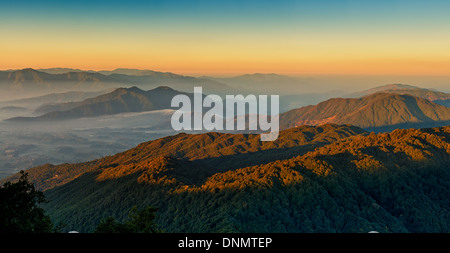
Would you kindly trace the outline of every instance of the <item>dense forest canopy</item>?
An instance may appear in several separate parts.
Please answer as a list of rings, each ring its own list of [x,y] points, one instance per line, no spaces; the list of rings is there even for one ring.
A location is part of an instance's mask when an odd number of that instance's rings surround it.
[[[50,201],[44,207],[56,223],[63,222],[68,225],[68,229],[91,233],[101,220],[109,216],[123,221],[131,207],[157,207],[156,222],[162,231],[168,232],[366,232],[374,230],[382,232],[448,232],[450,223],[450,201],[448,197],[450,185],[450,127],[420,129],[396,130],[390,133],[370,134],[352,126],[325,125],[317,127],[300,127],[281,132],[279,141],[267,144],[257,141],[257,135],[238,135],[211,133],[196,135],[180,134],[141,144],[135,148],[119,154],[87,163],[38,167],[39,175],[48,170],[47,180],[57,177],[66,179],[48,184],[38,181],[44,177],[35,177],[37,183],[46,189],[45,194]]]

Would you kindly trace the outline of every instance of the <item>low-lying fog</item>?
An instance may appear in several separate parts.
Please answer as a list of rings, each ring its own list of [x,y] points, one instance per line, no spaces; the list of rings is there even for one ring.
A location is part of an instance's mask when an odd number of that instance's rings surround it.
[[[126,113],[97,117],[60,121],[25,121],[17,122],[4,120],[15,117],[33,117],[41,115],[43,106],[48,106],[57,103],[67,103],[81,101],[85,99],[108,93],[112,89],[106,89],[102,91],[75,91],[57,94],[53,93],[36,97],[20,98],[11,97],[2,91],[0,105],[0,179],[7,177],[21,170],[48,163],[56,164],[80,162],[87,161],[118,153],[134,147],[140,143],[170,135],[177,134],[170,126],[170,121],[173,110],[164,110],[136,113]],[[370,76],[324,76],[295,79],[300,83],[295,86],[276,85],[272,82],[261,83],[250,75],[246,78],[223,78],[218,81],[230,81],[227,87],[241,88],[245,86],[250,93],[275,94],[280,94],[280,113],[307,105],[313,105],[333,97],[337,97],[385,84],[394,83],[403,83],[415,85],[425,88],[435,88],[442,91],[449,91],[448,77],[428,77],[382,76],[378,77]],[[223,90],[227,94],[237,94],[227,90]],[[186,92],[194,92],[189,88]],[[274,76],[276,78],[287,78]]]
[[[170,118],[173,110],[161,110],[157,111],[134,113],[127,113],[91,118],[85,118],[65,121],[43,122],[20,122],[0,121],[0,179],[7,177],[21,170],[48,163],[55,164],[80,162],[87,161],[118,153],[134,147],[140,143],[176,133],[170,127]],[[2,114],[2,118],[7,118],[6,114]]]

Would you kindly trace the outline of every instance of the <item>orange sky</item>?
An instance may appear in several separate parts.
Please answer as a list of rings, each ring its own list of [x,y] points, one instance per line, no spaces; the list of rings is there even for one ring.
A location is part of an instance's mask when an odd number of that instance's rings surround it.
[[[290,1],[283,5],[265,1],[254,1],[242,3],[214,3],[201,0],[196,6],[180,1],[176,4],[155,6],[141,2],[137,4],[117,2],[107,6],[93,3],[88,10],[80,3],[61,3],[58,7],[53,0],[34,5],[16,6],[12,3],[0,11],[0,25],[0,33],[4,35],[0,41],[0,69],[41,68],[63,67],[90,70],[109,70],[117,68],[133,68],[199,75],[217,74],[221,75],[251,73],[312,74],[450,75],[450,34],[448,30],[449,16],[445,9],[450,5],[442,2],[431,4],[413,1],[397,1],[392,3],[347,1],[341,5],[329,0],[325,6],[306,1]]]

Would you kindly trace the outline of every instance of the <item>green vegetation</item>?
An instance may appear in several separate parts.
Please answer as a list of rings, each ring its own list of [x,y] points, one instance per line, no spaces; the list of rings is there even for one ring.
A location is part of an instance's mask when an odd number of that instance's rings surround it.
[[[15,183],[7,182],[0,188],[0,233],[49,233],[53,231],[53,225],[50,219],[39,205],[45,202],[45,197],[43,193],[35,189],[34,185],[29,182],[27,174],[21,171],[19,180]]]
[[[365,232],[373,230],[384,232],[450,232],[450,201],[448,197],[450,186],[450,127],[420,129],[396,130],[390,133],[370,134],[352,126],[325,125],[317,127],[301,127],[282,131],[278,140],[272,143],[258,142],[258,135],[237,135],[213,133],[193,135],[180,134],[141,144],[135,148],[116,155],[84,164],[35,167],[36,176],[48,173],[47,177],[36,177],[46,189],[45,194],[50,201],[44,206],[54,222],[67,224],[67,229],[88,232],[100,231],[119,232],[126,230],[129,223],[128,210],[134,206],[142,210],[149,206],[157,207],[153,221],[164,232]],[[59,181],[47,182],[60,172]]]
[[[112,178],[131,174],[146,166],[132,166],[136,164],[142,165],[162,156],[178,159],[187,166],[184,170],[187,174],[192,174],[189,170],[189,166],[193,164],[195,168],[209,168],[197,172],[204,176],[225,171],[294,157],[312,150],[317,147],[329,144],[339,139],[360,134],[368,134],[364,130],[350,125],[342,126],[329,124],[315,127],[305,126],[281,131],[278,139],[273,142],[261,142],[259,134],[226,134],[212,133],[193,135],[184,133],[166,137],[143,143],[130,150],[100,159],[83,163],[54,165],[48,164],[27,170],[30,178],[39,190],[44,191],[68,183],[86,172],[105,171],[101,176]],[[4,180],[17,180],[20,175],[15,175]],[[194,163],[185,163],[190,160]]]
[[[59,232],[63,225],[54,228],[50,218],[46,215],[44,210],[38,205],[46,202],[44,194],[40,191],[36,190],[34,186],[28,179],[28,174],[21,170],[19,179],[16,183],[6,182],[0,189],[0,233],[48,233]],[[142,209],[137,209],[135,205],[131,210],[128,216],[129,220],[123,223],[118,222],[112,217],[101,220],[94,232],[97,233],[155,233],[160,232],[155,221],[156,214],[157,209],[153,207],[149,206]]]
[[[155,222],[155,213],[157,209],[149,206],[141,210],[138,210],[135,205],[131,210],[128,216],[130,219],[122,223],[115,220],[115,218],[111,217],[104,219],[99,223],[93,233],[155,233],[159,231]]]
[[[46,194],[51,201],[45,207],[55,221],[63,221],[72,229],[84,232],[94,232],[97,224],[107,217],[113,217],[120,222],[126,222],[127,212],[133,205],[142,208],[150,205],[158,208],[156,222],[165,232],[367,232],[373,230],[384,232],[448,232],[450,223],[449,200],[450,177],[448,167],[450,160],[450,127],[416,130],[398,130],[387,134],[370,134],[362,133],[340,138],[325,145],[314,145],[307,150],[298,147],[311,144],[305,140],[301,145],[278,149],[291,140],[310,132],[313,128],[306,127],[301,130],[283,132],[279,143],[268,149],[260,147],[253,152],[243,153],[255,145],[250,145],[238,153],[227,155],[226,160],[219,160],[226,165],[215,167],[214,154],[219,148],[203,149],[213,144],[228,143],[220,138],[232,138],[240,146],[251,138],[245,135],[207,134],[190,136],[186,135],[173,136],[140,145],[134,149],[105,159],[96,169],[83,174],[63,185],[47,190]],[[280,156],[282,150],[288,153],[296,151],[298,156],[286,155],[284,159],[277,159],[257,164],[252,158],[258,161],[263,156]],[[352,127],[348,126],[325,125],[318,133],[329,127],[328,136]],[[197,140],[189,145],[185,138]],[[312,142],[319,135],[309,135]],[[254,163],[248,166],[239,166],[239,161],[243,164]],[[245,136],[246,141],[236,141]]]

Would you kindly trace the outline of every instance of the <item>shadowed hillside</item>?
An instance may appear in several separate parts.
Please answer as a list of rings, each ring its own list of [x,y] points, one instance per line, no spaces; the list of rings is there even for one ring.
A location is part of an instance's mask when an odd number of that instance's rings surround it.
[[[365,232],[373,230],[384,232],[448,232],[450,228],[450,203],[448,197],[450,186],[450,127],[423,129],[396,130],[391,133],[367,134],[349,126],[326,125],[321,127],[303,127],[282,132],[279,144],[254,144],[248,135],[207,134],[195,135],[181,134],[142,144],[131,150],[85,164],[40,167],[30,170],[30,176],[40,183],[50,201],[45,207],[55,221],[67,223],[69,228],[84,232],[91,231],[101,218],[113,216],[119,219],[125,218],[130,207],[134,205],[143,206],[150,205],[158,207],[157,222],[165,232]],[[56,187],[44,184],[49,180],[65,177],[64,172],[78,175]],[[257,154],[274,155],[270,160],[249,165],[252,156]],[[332,136],[343,133],[342,138],[331,137],[332,141],[325,145],[321,140],[329,138],[327,132]],[[222,168],[216,167],[209,159],[221,159]],[[303,146],[299,143],[316,144],[304,149],[288,148]],[[284,151],[296,151],[287,156]],[[240,157],[248,154],[249,161]],[[253,149],[257,151],[244,153]]]
[[[341,126],[329,124],[315,127],[307,126],[281,131],[278,139],[273,142],[261,142],[259,134],[228,134],[222,133],[188,134],[182,133],[143,143],[132,149],[115,155],[85,163],[54,165],[49,164],[33,168],[28,170],[30,179],[34,181],[38,189],[46,190],[68,182],[86,172],[100,170],[107,167],[110,174],[119,173],[130,174],[134,172],[126,165],[139,163],[162,157],[168,157],[190,161],[194,161],[200,165],[210,167],[206,174],[212,174],[220,171],[268,162],[284,158],[290,158],[313,149],[318,146],[326,145],[339,139],[361,134],[368,134],[364,130],[353,126]],[[8,178],[15,179],[18,175]]]

